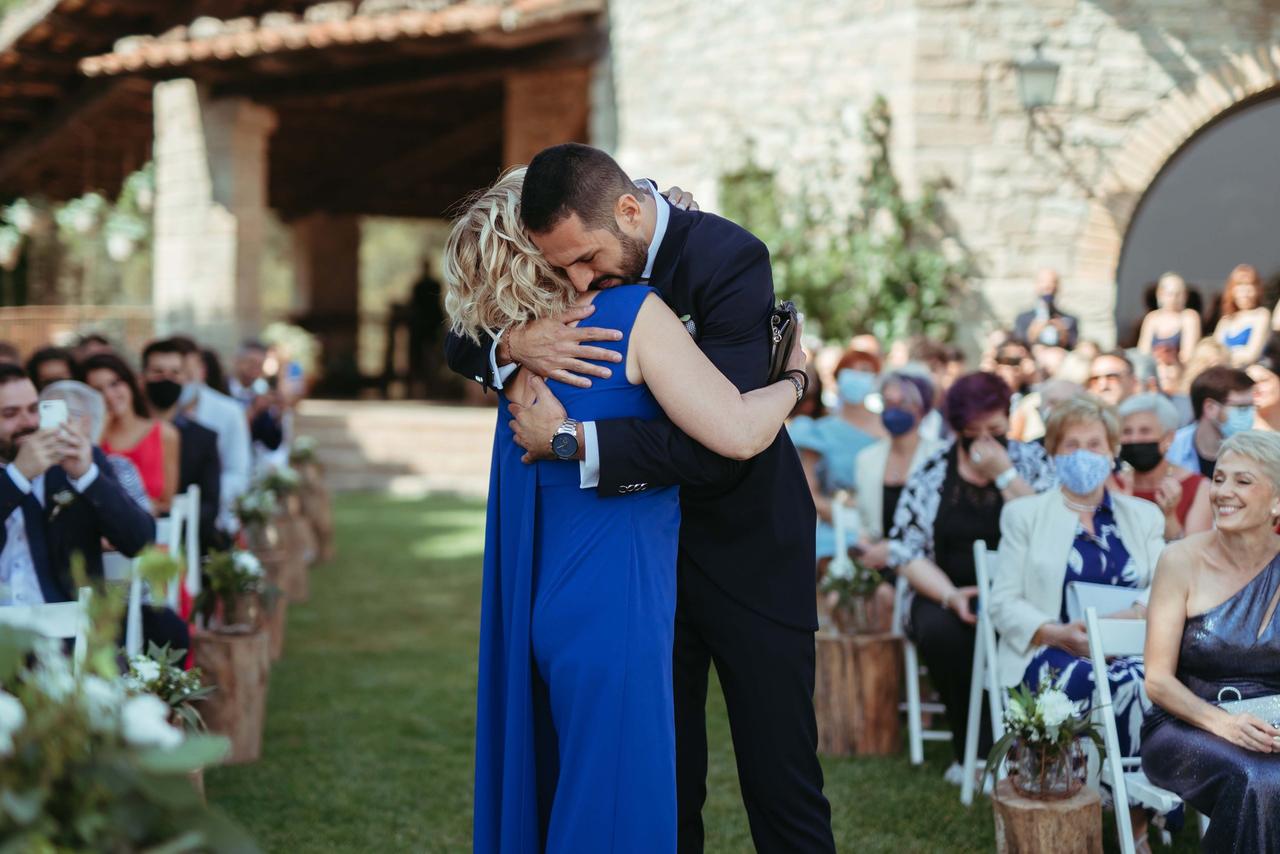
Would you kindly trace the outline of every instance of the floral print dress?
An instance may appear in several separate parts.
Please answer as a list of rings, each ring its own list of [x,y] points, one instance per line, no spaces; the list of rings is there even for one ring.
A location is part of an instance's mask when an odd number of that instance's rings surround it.
[[[1119,534],[1109,493],[1104,493],[1103,501],[1095,512],[1092,535],[1078,522],[1064,578],[1061,622],[1068,623],[1066,586],[1074,581],[1135,588],[1138,575],[1132,559]],[[1119,744],[1123,757],[1139,756],[1140,733],[1145,713],[1151,704],[1145,692],[1142,659],[1135,657],[1118,657],[1109,662],[1107,671],[1117,723]],[[1045,679],[1065,693],[1084,714],[1091,710],[1095,695],[1095,678],[1091,661],[1054,647],[1043,647],[1036,653],[1024,674],[1024,683],[1034,689]]]

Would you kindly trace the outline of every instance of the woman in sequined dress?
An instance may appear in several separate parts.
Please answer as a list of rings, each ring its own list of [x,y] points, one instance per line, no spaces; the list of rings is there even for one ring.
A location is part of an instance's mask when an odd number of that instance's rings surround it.
[[[1280,515],[1280,434],[1246,430],[1223,443],[1209,491],[1216,528],[1169,546],[1159,562],[1149,605],[1145,663],[1147,692],[1154,705],[1145,722],[1142,744],[1143,769],[1153,782],[1176,793],[1211,820],[1201,846],[1208,852],[1259,852],[1280,850],[1280,722],[1245,713],[1233,714],[1218,706],[1219,700],[1280,695],[1280,631],[1273,618],[1280,595],[1280,537],[1274,530]]]

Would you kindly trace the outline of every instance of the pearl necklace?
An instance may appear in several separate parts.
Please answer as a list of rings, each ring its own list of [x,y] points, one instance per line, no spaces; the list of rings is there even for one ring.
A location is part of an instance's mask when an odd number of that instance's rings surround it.
[[[1095,512],[1101,504],[1087,505],[1081,504],[1071,501],[1064,493],[1062,497],[1067,508],[1075,512],[1087,512],[1091,513]]]

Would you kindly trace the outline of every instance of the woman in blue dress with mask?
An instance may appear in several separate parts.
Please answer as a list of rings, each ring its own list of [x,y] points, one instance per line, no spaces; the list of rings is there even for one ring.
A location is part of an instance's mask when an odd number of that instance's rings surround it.
[[[787,379],[743,395],[706,359],[682,324],[652,289],[639,285],[577,290],[547,265],[523,231],[518,212],[524,168],[508,171],[456,221],[446,251],[447,306],[454,331],[472,336],[591,304],[595,311],[583,324],[622,331],[622,340],[599,345],[623,356],[608,379],[596,379],[585,389],[545,381],[522,370],[505,380],[500,402],[489,495],[481,624],[473,846],[476,852],[674,852],[676,848],[675,750],[672,664],[679,509],[677,488],[637,489],[633,494],[604,498],[580,485],[579,465],[557,460],[525,464],[509,425],[508,404],[527,407],[547,387],[580,419],[667,418],[710,450],[738,459],[750,458],[772,443],[804,385]],[[804,355],[797,350],[789,367],[803,369]]]
[[[787,426],[791,439],[799,451],[818,514],[816,552],[820,571],[836,553],[832,513],[836,494],[841,491],[852,493],[856,490],[855,474],[857,454],[888,435],[878,411],[874,411],[866,405],[874,398],[878,383],[879,360],[874,354],[851,348],[839,359],[835,373],[839,402],[837,411],[818,419],[797,418]],[[846,531],[845,549],[858,544],[858,531]]]

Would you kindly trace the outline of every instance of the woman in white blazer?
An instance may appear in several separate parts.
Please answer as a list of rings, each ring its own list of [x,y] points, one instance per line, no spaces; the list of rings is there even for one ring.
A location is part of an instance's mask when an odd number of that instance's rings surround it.
[[[1082,711],[1089,710],[1095,693],[1084,623],[1067,619],[1066,584],[1080,582],[1134,588],[1131,604],[1143,596],[1137,589],[1149,587],[1163,545],[1164,520],[1161,511],[1152,503],[1106,489],[1120,445],[1120,423],[1114,409],[1092,397],[1080,396],[1056,406],[1046,426],[1046,450],[1054,457],[1060,488],[1009,502],[1002,511],[999,557],[989,604],[990,619],[999,636],[996,667],[1000,685],[1008,687],[1023,683],[1034,688],[1047,682],[1063,690]],[[1141,659],[1117,658],[1107,666],[1123,756],[1137,756],[1143,715],[1150,704],[1145,692]],[[1135,836],[1145,836],[1145,816],[1136,815]],[[1138,616],[1131,607],[1112,616]]]

